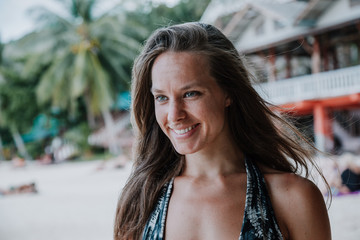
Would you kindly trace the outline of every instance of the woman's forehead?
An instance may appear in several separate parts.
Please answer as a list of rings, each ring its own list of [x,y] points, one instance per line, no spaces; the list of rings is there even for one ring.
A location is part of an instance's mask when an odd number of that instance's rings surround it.
[[[207,81],[208,78],[210,78],[209,69],[208,63],[205,57],[202,55],[190,52],[165,52],[156,59],[152,68],[151,76],[153,89],[158,85],[162,85],[176,82],[182,85],[186,85],[201,84],[200,82]]]

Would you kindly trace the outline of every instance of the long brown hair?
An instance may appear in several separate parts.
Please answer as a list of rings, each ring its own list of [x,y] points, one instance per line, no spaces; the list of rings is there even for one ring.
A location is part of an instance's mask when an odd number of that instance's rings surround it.
[[[162,53],[169,51],[184,51],[193,52],[204,55],[210,63],[210,72],[220,86],[232,100],[232,104],[228,108],[227,117],[234,141],[245,155],[258,162],[271,168],[286,172],[298,173],[302,169],[307,177],[309,173],[307,159],[311,159],[311,151],[303,147],[299,140],[306,143],[311,149],[311,145],[304,139],[298,131],[271,110],[268,103],[263,100],[251,85],[251,77],[244,65],[242,58],[231,42],[217,29],[213,26],[201,23],[187,23],[159,29],[152,34],[147,41],[141,53],[135,61],[133,69],[132,96],[132,116],[133,124],[137,138],[134,155],[134,168],[123,190],[118,203],[115,222],[114,240],[135,239],[140,239],[144,227],[157,201],[161,188],[172,178],[180,174],[184,164],[184,158],[176,152],[170,141],[161,130],[155,118],[154,100],[150,91],[152,83],[151,72],[154,61]]]

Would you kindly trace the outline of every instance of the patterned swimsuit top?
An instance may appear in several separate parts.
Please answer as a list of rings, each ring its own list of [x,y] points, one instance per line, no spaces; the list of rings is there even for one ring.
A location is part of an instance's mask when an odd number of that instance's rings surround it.
[[[259,168],[249,159],[245,157],[245,162],[247,177],[247,184],[245,209],[242,227],[239,240],[282,240],[283,238],[276,220],[266,186],[265,180]],[[174,179],[173,179],[163,187],[159,200],[146,225],[143,233],[142,240],[164,240],[165,226],[168,204],[172,191]]]

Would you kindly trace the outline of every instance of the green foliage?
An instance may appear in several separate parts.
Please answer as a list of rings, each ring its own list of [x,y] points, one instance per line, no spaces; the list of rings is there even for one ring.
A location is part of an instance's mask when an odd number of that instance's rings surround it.
[[[160,27],[181,23],[195,21],[199,21],[210,0],[199,0],[195,1],[187,0],[181,0],[173,7],[169,7],[165,4],[156,4],[151,1],[147,1],[139,5],[136,11],[128,12],[126,20],[128,22],[126,30],[132,36],[142,42],[149,36],[151,32]],[[134,32],[134,26],[138,30]]]
[[[15,73],[8,69],[2,72],[6,82],[1,84],[0,85],[0,125],[4,127],[16,126],[19,131],[22,132],[27,131],[32,125],[33,120],[39,111],[36,102],[34,102],[35,96],[34,86],[34,82],[27,80],[22,79],[18,77]]]
[[[3,153],[5,160],[11,160],[14,155],[16,154],[16,150],[14,145],[12,143],[11,145],[9,144],[7,145],[5,145],[3,149]]]
[[[87,124],[86,123],[82,123],[66,131],[63,136],[65,140],[77,145],[81,150],[83,152],[90,149],[87,141],[88,137],[90,134],[91,130]]]
[[[37,141],[26,143],[26,148],[28,152],[34,159],[38,159],[44,154],[44,150],[47,143],[47,141],[45,140],[41,140]]]
[[[50,103],[54,107],[67,110],[71,116],[76,115],[80,98],[86,98],[84,102],[90,115],[99,115],[102,110],[111,108],[116,93],[123,90],[128,90],[130,81],[130,73],[128,69],[141,44],[123,32],[124,24],[117,15],[106,13],[98,17],[93,16],[94,7],[101,1],[91,0],[66,0],[61,2],[68,12],[69,17],[60,16],[44,8],[33,9],[32,13],[38,21],[40,27],[38,31],[28,35],[13,45],[12,50],[16,54],[16,48],[22,48],[25,55],[18,54],[18,59],[26,62],[22,74],[28,76],[33,76],[40,73],[39,83],[36,89],[37,100],[40,105]]]
[[[0,44],[0,66],[2,63],[2,54],[4,47],[4,45],[1,41]]]
[[[158,8],[154,8],[152,14],[161,18],[162,18],[163,22],[159,22],[156,24],[163,24],[167,25],[194,21],[199,21],[203,13],[210,1],[211,0],[199,0],[195,1],[189,0],[182,0],[172,8],[169,8],[164,5],[160,5]]]
[[[0,134],[2,142],[4,145],[8,145],[12,142],[12,138],[11,133],[8,128],[2,127],[0,127]]]
[[[102,15],[93,15],[97,5],[102,3],[98,0],[57,0],[67,11],[67,16],[58,15],[44,8],[36,8],[31,11],[37,22],[38,29],[18,40],[5,45],[0,43],[0,135],[8,149],[13,149],[10,130],[13,125],[22,135],[31,129],[35,117],[42,113],[57,118],[61,126],[68,130],[64,136],[68,141],[75,143],[84,151],[88,151],[87,137],[91,131],[86,123],[86,117],[89,123],[89,116],[95,118],[103,110],[110,109],[117,93],[129,90],[131,78],[131,68],[134,59],[140,51],[141,44],[156,28],[167,25],[191,21],[198,21],[210,0],[181,0],[173,7],[169,7],[164,4],[156,4],[151,1],[137,1],[138,7],[134,10],[129,10],[124,6],[134,0],[123,0],[117,7]],[[46,139],[32,143],[27,143],[26,147],[33,157],[42,153]]]
[[[33,120],[37,113],[37,104],[32,103],[35,96],[33,89],[27,87],[6,85],[0,89],[1,100],[2,98],[1,105],[2,119],[5,125],[16,125],[21,132],[28,130],[31,125]]]

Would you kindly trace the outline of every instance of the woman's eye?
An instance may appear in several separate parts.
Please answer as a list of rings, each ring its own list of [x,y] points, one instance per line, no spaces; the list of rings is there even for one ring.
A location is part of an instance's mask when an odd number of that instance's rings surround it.
[[[196,91],[193,91],[185,93],[184,97],[186,98],[198,96],[199,94],[200,93]]]
[[[163,102],[167,100],[168,98],[165,96],[159,95],[161,96],[157,96],[156,95],[155,100],[159,102]]]

